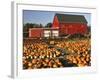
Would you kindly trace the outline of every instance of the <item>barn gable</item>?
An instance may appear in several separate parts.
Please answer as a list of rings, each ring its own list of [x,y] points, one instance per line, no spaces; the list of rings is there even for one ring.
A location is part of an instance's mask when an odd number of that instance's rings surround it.
[[[54,16],[57,16],[59,23],[83,23],[87,24],[87,21],[83,15],[75,15],[63,14],[57,14]]]
[[[53,20],[53,22],[52,27],[57,28],[59,28],[59,22],[57,16],[55,16]]]

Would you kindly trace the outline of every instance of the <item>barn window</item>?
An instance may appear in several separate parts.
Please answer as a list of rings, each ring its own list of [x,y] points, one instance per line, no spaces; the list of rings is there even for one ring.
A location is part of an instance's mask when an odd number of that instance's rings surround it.
[[[50,37],[51,35],[51,31],[49,30],[45,30],[44,33],[44,37]]]
[[[59,31],[57,30],[53,30],[52,33],[53,38],[54,37],[58,37],[59,35]]]

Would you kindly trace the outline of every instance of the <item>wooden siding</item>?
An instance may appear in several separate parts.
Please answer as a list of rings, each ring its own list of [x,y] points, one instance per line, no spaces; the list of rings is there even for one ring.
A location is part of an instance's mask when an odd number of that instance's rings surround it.
[[[43,29],[41,28],[33,28],[29,29],[29,37],[32,38],[36,38],[34,37],[38,38],[43,37]]]
[[[59,26],[59,22],[57,16],[55,16],[53,21],[52,28],[58,28]]]

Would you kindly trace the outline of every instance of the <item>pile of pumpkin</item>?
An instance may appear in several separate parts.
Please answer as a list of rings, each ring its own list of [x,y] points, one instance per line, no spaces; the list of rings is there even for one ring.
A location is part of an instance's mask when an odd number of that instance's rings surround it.
[[[48,58],[53,58],[58,57],[62,54],[54,48],[49,48],[49,47],[46,43],[42,42],[44,43],[39,43],[29,44],[25,44],[23,48],[23,56],[26,57],[30,56],[34,59],[39,59],[37,58],[41,59]]]
[[[91,64],[91,52],[90,48],[91,48],[90,40],[78,40],[76,41],[70,41],[66,42],[68,41],[60,42],[58,43],[57,46],[63,48],[65,48],[67,50],[68,56],[67,54],[66,59],[70,62],[68,63],[73,63],[77,64],[78,67],[86,66],[90,66]]]
[[[55,48],[56,47],[58,47],[62,49],[66,50],[66,54],[67,52],[66,56],[65,54],[63,58],[67,60],[65,61],[68,61],[69,65],[71,63],[75,64],[79,67],[86,66],[90,66],[91,64],[91,52],[90,48],[91,48],[90,40],[84,39],[86,40],[82,40],[68,41],[70,40],[57,41],[55,45],[55,47],[50,48],[49,49],[49,45],[47,43],[43,42],[38,43],[34,43],[28,42],[30,43],[24,43],[23,46],[23,69],[27,69],[42,68],[53,68],[64,67],[62,63],[59,59],[58,57],[62,56],[62,53]]]
[[[49,47],[46,43],[42,42],[41,43],[27,44],[25,43],[23,47],[23,68],[26,69],[42,68],[49,68],[62,67],[62,65],[60,61],[58,61],[60,60],[55,57],[58,57],[62,54],[54,48],[49,48]]]
[[[60,59],[53,59],[55,58],[50,59],[46,58],[47,59],[33,59],[29,61],[27,60],[23,60],[23,69],[34,69],[47,68],[54,68],[63,67],[62,63],[58,60]]]

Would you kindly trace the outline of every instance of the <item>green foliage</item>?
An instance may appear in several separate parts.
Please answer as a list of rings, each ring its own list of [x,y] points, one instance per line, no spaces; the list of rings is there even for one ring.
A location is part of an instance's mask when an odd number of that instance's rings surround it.
[[[23,25],[23,32],[28,32],[30,28],[42,28],[44,26],[41,24],[29,23],[27,23]]]
[[[47,23],[45,27],[50,28],[52,27],[52,23]]]
[[[29,31],[30,28],[44,28],[42,27],[50,28],[52,25],[52,23],[48,23],[44,26],[41,24],[31,23],[27,23],[23,25],[23,32],[25,32],[25,33]]]

